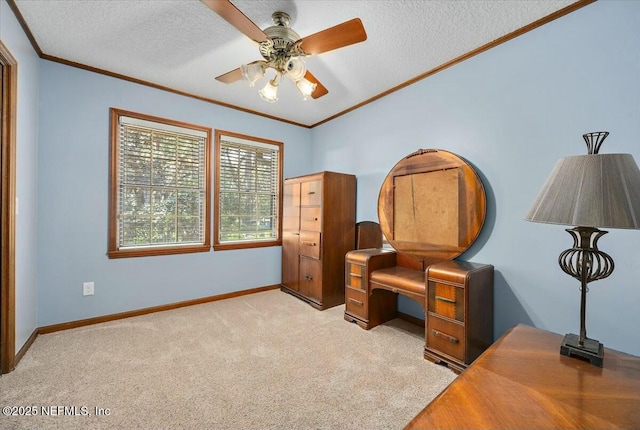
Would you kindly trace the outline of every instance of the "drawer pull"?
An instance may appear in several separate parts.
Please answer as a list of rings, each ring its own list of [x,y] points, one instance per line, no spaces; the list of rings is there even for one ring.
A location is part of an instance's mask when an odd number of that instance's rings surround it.
[[[307,218],[306,221],[310,221],[313,222],[318,221],[318,218],[316,217],[314,218]]]
[[[309,275],[305,275],[304,278],[304,279],[308,281],[312,281],[313,279],[313,277]]]
[[[308,246],[316,246],[316,243],[314,242],[307,241],[303,241],[302,244]]]
[[[436,337],[440,337],[450,342],[455,344],[459,342],[459,340],[455,337],[444,333],[434,329],[432,329],[432,335]]]
[[[361,278],[364,277],[360,274],[354,273],[350,273],[350,276],[353,277],[357,278]]]
[[[455,304],[456,302],[456,300],[455,300],[440,296],[435,296],[435,299],[438,300],[448,303],[450,303]]]
[[[311,191],[307,193],[310,195],[312,195],[316,193],[315,191]]]
[[[353,298],[349,298],[349,301],[356,304],[360,306],[363,306],[364,303],[361,301],[357,300]]]

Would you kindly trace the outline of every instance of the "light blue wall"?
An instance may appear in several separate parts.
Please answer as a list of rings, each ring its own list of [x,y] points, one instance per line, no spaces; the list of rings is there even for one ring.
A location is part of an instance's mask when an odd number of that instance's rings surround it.
[[[16,139],[16,191],[19,212],[16,217],[15,278],[16,313],[16,352],[20,349],[38,326],[38,298],[37,289],[38,283],[37,260],[37,181],[38,175],[37,164],[38,134],[39,59],[5,0],[0,0],[0,38],[18,63],[18,96],[16,124],[17,128]]]
[[[314,170],[333,169],[355,173],[358,179],[357,220],[377,220],[377,195],[384,177],[398,160],[419,148],[442,148],[459,154],[471,162],[481,175],[488,193],[488,210],[486,224],[478,242],[460,258],[495,265],[495,337],[520,321],[559,333],[576,332],[579,328],[579,284],[561,271],[557,263],[559,253],[573,244],[563,227],[526,222],[523,218],[555,163],[560,157],[587,153],[582,133],[605,130],[611,133],[600,152],[631,153],[640,164],[640,1],[599,1],[357,110],[312,130]],[[616,268],[609,278],[591,284],[587,302],[587,334],[609,347],[640,355],[640,230],[611,230],[600,242],[600,248],[614,257]],[[420,317],[422,308],[401,297],[399,307]]]
[[[297,127],[42,60],[37,60],[6,3],[0,0],[0,36],[20,62],[18,137],[18,194],[20,198],[17,253],[17,347],[21,346],[35,327],[278,283],[280,279],[280,248],[113,260],[107,259],[108,107],[115,107],[196,123],[285,142],[285,177],[325,170],[352,172],[358,176],[358,220],[377,220],[377,194],[384,177],[398,160],[418,148],[439,147],[460,154],[477,167],[488,192],[488,219],[479,240],[462,258],[496,265],[495,302],[495,337],[520,321],[563,334],[578,330],[578,284],[559,270],[556,256],[572,244],[563,227],[528,223],[522,218],[559,157],[584,153],[583,132],[606,130],[612,132],[601,152],[629,152],[639,161],[640,107],[640,2],[602,0],[312,130]],[[601,248],[612,255],[617,265],[612,277],[592,284],[588,299],[588,334],[609,347],[640,355],[639,315],[640,299],[640,231],[611,230],[600,242]],[[96,282],[95,296],[81,296],[82,281]],[[419,315],[420,307],[404,299],[400,309]]]
[[[108,228],[109,108],[114,107],[284,142],[284,175],[292,176],[308,173],[310,168],[310,134],[308,129],[290,125],[208,103],[51,62],[41,60],[41,81],[39,201],[39,250],[38,261],[40,309],[38,322],[42,326],[281,283],[281,247],[109,260],[106,255]],[[95,296],[81,296],[83,281],[95,281]]]

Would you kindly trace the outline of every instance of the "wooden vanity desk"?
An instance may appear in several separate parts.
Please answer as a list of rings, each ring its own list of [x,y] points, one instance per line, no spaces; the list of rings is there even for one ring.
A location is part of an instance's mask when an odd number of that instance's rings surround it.
[[[560,355],[561,335],[519,324],[506,333],[487,350],[406,426],[404,430],[449,429],[593,429],[617,428],[640,429],[640,358],[605,348],[603,368],[598,367],[579,359]]]
[[[493,342],[493,265],[453,261],[470,247],[478,236],[484,223],[486,208],[486,198],[483,185],[472,166],[456,154],[438,149],[421,149],[400,160],[389,173],[382,184],[378,201],[378,215],[381,229],[391,248],[357,250],[348,252],[345,259],[345,320],[356,323],[366,330],[397,317],[397,295],[401,294],[419,302],[425,310],[425,358],[446,364],[456,372],[462,371]]]

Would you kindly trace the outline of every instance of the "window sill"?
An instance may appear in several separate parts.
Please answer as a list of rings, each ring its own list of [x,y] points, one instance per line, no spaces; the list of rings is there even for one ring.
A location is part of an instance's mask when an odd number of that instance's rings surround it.
[[[213,248],[216,251],[256,248],[278,246],[282,245],[282,240],[277,240],[275,241],[253,242],[242,243],[244,242],[239,242],[219,244],[214,244]]]
[[[211,248],[209,244],[203,245],[178,247],[156,248],[135,249],[119,250],[112,250],[108,251],[107,255],[110,259],[123,258],[140,257],[153,256],[166,255],[183,254],[201,252],[209,252]]]

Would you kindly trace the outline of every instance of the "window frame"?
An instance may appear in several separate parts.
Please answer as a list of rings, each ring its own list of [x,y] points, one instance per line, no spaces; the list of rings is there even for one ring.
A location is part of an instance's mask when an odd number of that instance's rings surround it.
[[[110,108],[110,150],[109,193],[109,227],[108,250],[107,254],[109,258],[122,258],[206,252],[211,251],[211,233],[210,229],[211,221],[211,146],[212,128],[204,126],[115,108]],[[144,246],[146,247],[119,249],[119,242],[119,159],[120,139],[119,120],[122,116],[184,128],[206,133],[206,139],[204,151],[205,162],[204,187],[204,217],[203,244]]]
[[[214,234],[213,247],[215,251],[269,247],[282,245],[282,218],[283,202],[282,198],[283,184],[283,175],[284,143],[271,140],[223,130],[215,129],[215,160],[214,211]],[[277,198],[277,212],[276,216],[277,220],[276,232],[277,236],[275,240],[252,240],[233,242],[220,242],[220,173],[221,141],[225,136],[232,140],[235,138],[241,140],[273,145],[278,147]]]

